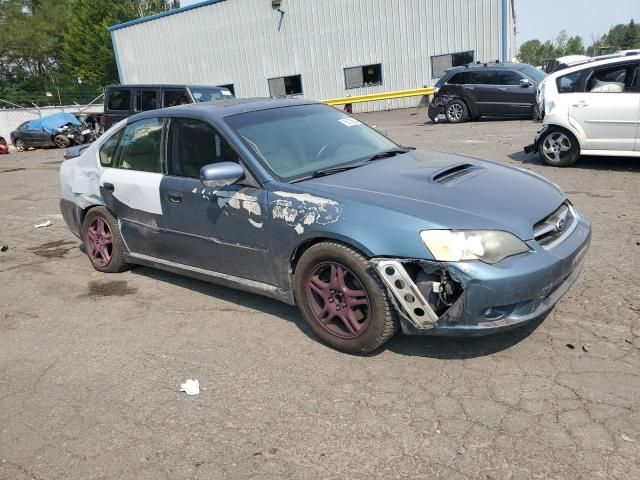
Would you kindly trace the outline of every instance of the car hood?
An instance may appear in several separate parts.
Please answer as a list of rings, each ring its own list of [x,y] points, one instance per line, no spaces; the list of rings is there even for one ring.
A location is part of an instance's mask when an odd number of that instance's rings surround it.
[[[434,228],[461,229],[492,229],[508,231],[525,240],[533,239],[533,226],[555,210],[566,198],[556,186],[534,173],[501,164],[469,157],[441,152],[416,150],[391,158],[373,161],[364,166],[332,175],[302,182],[298,185],[319,193],[332,194],[337,200],[341,197],[395,211],[423,220]]]

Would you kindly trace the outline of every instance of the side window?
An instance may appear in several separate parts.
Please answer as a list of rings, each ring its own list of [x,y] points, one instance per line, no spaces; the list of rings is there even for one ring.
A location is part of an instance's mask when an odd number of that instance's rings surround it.
[[[629,91],[636,92],[640,92],[640,64],[638,64],[635,69],[634,76],[632,80],[631,85],[629,89]]]
[[[580,86],[581,80],[585,72],[583,71],[578,71],[561,76],[556,79],[557,87],[559,93],[570,93],[577,92]]]
[[[206,123],[198,120],[174,118],[171,122],[170,147],[171,152],[169,170],[170,175],[199,178],[200,169],[204,166],[209,164],[228,161],[239,163],[239,158],[235,152],[222,137],[218,135],[213,127]]]
[[[18,130],[27,130],[29,127],[29,126],[30,121],[25,122],[21,123],[17,129]]]
[[[456,85],[463,84],[467,83],[466,76],[467,78],[467,72],[459,72],[455,74],[446,82],[449,84]]]
[[[191,103],[190,102],[185,89],[167,89],[163,91],[163,107],[169,107]]]
[[[607,68],[601,68],[595,70],[587,82],[586,91],[594,93],[622,93],[628,90],[631,86],[634,68],[634,65],[617,65]]]
[[[117,152],[117,165],[119,168],[138,171],[160,173],[162,172],[162,142],[163,120],[156,118],[150,118],[135,122],[125,127]]]
[[[129,111],[130,109],[131,93],[129,89],[112,89],[108,91],[108,99],[107,108],[108,110],[125,111]]]
[[[474,71],[468,72],[467,84],[496,84],[497,80],[496,79],[495,72],[491,70],[478,70]]]
[[[103,167],[110,167],[114,166],[113,161],[115,157],[115,153],[120,139],[122,135],[123,129],[120,129],[119,131],[112,135],[104,142],[99,151],[100,162]]]
[[[136,111],[145,111],[152,110],[158,108],[157,96],[158,96],[157,90],[148,90],[142,89],[138,90],[136,98]]]
[[[514,85],[519,86],[520,81],[523,77],[518,73],[514,71],[504,70],[506,71],[498,71],[497,73],[498,85]]]

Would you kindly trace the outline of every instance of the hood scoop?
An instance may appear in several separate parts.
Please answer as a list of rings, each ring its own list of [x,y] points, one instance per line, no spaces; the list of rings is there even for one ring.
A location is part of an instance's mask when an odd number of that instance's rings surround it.
[[[432,182],[443,184],[449,184],[458,183],[463,180],[475,176],[483,171],[485,169],[480,166],[468,163],[463,163],[442,170],[434,174],[431,178]]]

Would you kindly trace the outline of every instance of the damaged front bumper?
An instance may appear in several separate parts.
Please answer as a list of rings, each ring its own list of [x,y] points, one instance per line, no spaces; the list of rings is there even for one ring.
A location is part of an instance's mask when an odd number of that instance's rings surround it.
[[[580,216],[576,228],[570,236],[550,250],[544,249],[534,241],[527,242],[531,249],[530,253],[509,257],[494,265],[477,261],[465,262],[439,262],[421,259],[405,259],[375,258],[370,261],[389,290],[401,318],[402,330],[407,334],[466,336],[490,334],[514,328],[546,315],[575,282],[580,273],[591,236],[590,224]]]
[[[528,154],[529,153],[537,153],[538,151],[539,140],[547,129],[549,128],[545,126],[540,130],[537,132],[534,138],[534,142],[531,144],[524,147],[524,152]]]

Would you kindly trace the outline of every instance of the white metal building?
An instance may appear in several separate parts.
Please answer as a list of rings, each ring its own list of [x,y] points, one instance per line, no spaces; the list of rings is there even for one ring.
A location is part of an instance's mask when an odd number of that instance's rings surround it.
[[[445,68],[475,61],[511,60],[515,52],[515,20],[513,0],[208,0],[197,4],[110,27],[121,83],[171,83],[230,86],[238,97],[298,95],[314,100],[409,89],[432,85]],[[359,111],[416,106],[416,97],[361,104]]]

